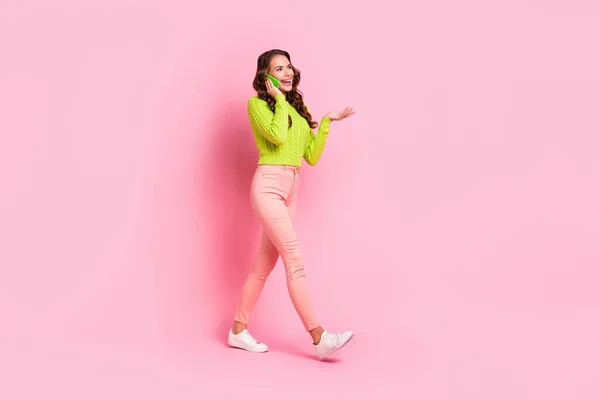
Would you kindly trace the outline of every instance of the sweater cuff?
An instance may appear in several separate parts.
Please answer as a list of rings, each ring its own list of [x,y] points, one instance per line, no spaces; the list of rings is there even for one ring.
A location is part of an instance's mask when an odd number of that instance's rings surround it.
[[[279,94],[275,96],[275,101],[279,103],[284,103],[286,100],[286,96],[283,94]]]
[[[330,130],[330,124],[331,120],[326,117],[322,117],[321,122],[319,127],[319,131],[320,131],[323,133],[328,133]]]

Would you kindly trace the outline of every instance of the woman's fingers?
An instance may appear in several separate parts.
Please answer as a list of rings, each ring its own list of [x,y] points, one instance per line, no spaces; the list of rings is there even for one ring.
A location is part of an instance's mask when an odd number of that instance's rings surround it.
[[[349,117],[354,114],[354,110],[350,107],[347,107],[345,111],[344,119],[345,118]]]

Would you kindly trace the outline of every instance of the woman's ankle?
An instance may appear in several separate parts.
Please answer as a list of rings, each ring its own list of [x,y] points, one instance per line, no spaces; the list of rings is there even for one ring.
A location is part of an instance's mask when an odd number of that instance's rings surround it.
[[[234,321],[234,323],[232,329],[233,334],[237,334],[236,335],[240,333],[245,329],[246,329],[247,325],[237,321]]]
[[[319,344],[322,334],[324,331],[324,329],[320,326],[318,326],[318,327],[311,330],[309,332],[313,340],[313,344]]]

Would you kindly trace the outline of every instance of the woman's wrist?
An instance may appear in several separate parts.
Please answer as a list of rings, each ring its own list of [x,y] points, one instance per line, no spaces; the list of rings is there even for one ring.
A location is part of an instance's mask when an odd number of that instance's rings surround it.
[[[321,120],[320,127],[319,127],[321,132],[326,133],[330,132],[329,131],[331,120],[325,116],[323,116]]]

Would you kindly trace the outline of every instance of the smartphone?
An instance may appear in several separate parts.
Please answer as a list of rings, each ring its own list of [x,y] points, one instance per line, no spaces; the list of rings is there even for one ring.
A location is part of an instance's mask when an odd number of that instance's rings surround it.
[[[269,78],[273,83],[276,88],[279,88],[280,83],[281,82],[269,74],[266,74],[267,78]]]

